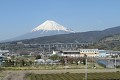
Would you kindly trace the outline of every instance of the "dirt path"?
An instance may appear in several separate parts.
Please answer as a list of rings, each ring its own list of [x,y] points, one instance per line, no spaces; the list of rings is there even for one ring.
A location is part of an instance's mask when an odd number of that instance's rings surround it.
[[[24,80],[25,72],[26,71],[6,71],[4,72],[5,76],[3,80]]]

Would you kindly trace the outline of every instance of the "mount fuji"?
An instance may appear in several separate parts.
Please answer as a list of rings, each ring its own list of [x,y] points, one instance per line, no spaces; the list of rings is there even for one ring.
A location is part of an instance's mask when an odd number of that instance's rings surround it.
[[[46,21],[37,27],[31,30],[30,32],[20,36],[13,38],[7,41],[14,41],[19,40],[30,39],[40,37],[49,36],[63,34],[76,33],[71,29],[69,29],[59,24],[54,21],[50,20],[48,20]]]
[[[32,32],[41,31],[45,32],[50,31],[55,31],[59,32],[60,31],[69,32],[73,32],[73,30],[68,29],[63,26],[59,24],[54,21],[50,20],[48,20],[46,21],[37,27],[32,30]]]

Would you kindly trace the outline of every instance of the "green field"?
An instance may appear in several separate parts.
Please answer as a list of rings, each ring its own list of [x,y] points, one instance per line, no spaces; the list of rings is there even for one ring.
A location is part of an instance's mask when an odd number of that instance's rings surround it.
[[[25,80],[85,80],[84,77],[85,79],[85,74],[81,73],[63,73],[59,74],[26,74]],[[120,80],[120,72],[115,72],[117,73],[113,72],[111,73],[109,72],[105,73],[88,73],[88,79],[86,80]]]

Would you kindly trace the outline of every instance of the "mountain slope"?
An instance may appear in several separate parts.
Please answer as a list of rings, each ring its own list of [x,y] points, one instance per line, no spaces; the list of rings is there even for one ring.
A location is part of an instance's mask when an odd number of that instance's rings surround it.
[[[35,28],[30,32],[20,36],[7,40],[8,41],[13,41],[17,40],[30,39],[40,37],[48,36],[62,34],[74,33],[74,31],[63,26],[55,22],[55,21],[48,20],[46,21],[37,27]]]
[[[118,34],[111,35],[104,37],[95,44],[93,44],[95,45],[90,47],[95,48],[107,50],[112,50],[119,51],[120,49],[120,33]]]
[[[24,43],[67,43],[71,42],[72,43],[76,42],[80,43],[85,42],[97,42],[101,40],[103,38],[107,36],[112,35],[119,34],[120,32],[120,26],[115,27],[111,28],[101,31],[95,31],[83,32],[75,33],[65,34],[50,36],[44,37],[34,38],[36,39],[31,39],[23,40]]]
[[[100,42],[105,42],[103,43],[110,42],[120,42],[120,34],[116,34],[114,35],[110,35],[105,37],[100,40]]]

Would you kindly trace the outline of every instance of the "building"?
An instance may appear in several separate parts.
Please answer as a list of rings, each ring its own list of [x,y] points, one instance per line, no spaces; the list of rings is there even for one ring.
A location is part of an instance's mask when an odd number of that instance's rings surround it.
[[[99,50],[97,49],[80,49],[80,56],[83,57],[86,53],[87,57],[98,57],[99,55]]]
[[[17,42],[18,45],[23,45],[23,42]]]
[[[54,51],[53,54],[56,54],[60,56],[64,56],[75,57],[83,57],[85,54],[89,57],[98,57],[99,55],[99,50],[97,49],[82,49],[78,50],[73,50],[61,51],[62,52],[58,51]]]
[[[112,56],[120,57],[120,51],[116,51],[108,50],[106,52],[107,57],[114,57]]]
[[[106,57],[107,56],[106,53],[107,53],[106,50],[99,50],[99,57]]]
[[[7,55],[9,55],[9,50],[0,50],[0,56]]]
[[[62,51],[62,52],[61,56],[65,56],[74,57],[80,57],[80,51]]]

